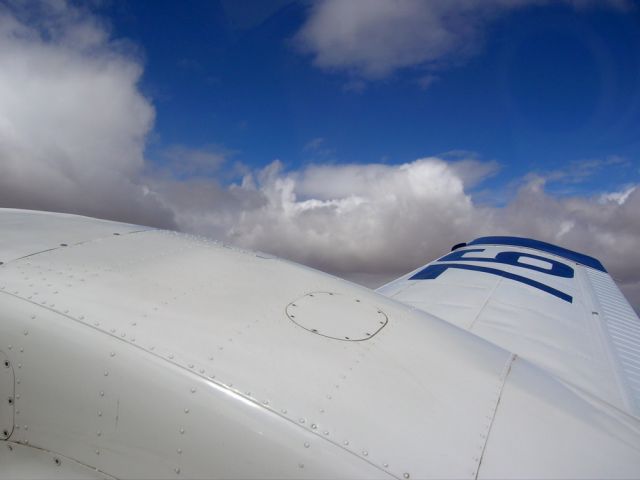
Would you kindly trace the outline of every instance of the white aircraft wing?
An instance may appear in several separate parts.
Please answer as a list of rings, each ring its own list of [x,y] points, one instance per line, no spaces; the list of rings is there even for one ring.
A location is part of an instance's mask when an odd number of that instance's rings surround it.
[[[378,289],[380,293],[434,315],[475,334],[520,356],[566,382],[593,394],[622,410],[637,416],[640,411],[640,321],[602,264],[595,258],[540,241],[515,237],[486,237],[477,239],[429,264],[414,271]]]
[[[0,209],[0,382],[0,478],[310,478],[637,478],[640,471],[640,419],[589,392],[512,352],[437,317],[336,277],[268,256],[239,250],[199,237],[79,217]],[[578,287],[558,282],[548,285],[578,301]],[[556,295],[533,292],[541,306],[549,298],[570,304]],[[513,301],[532,294],[514,287]]]

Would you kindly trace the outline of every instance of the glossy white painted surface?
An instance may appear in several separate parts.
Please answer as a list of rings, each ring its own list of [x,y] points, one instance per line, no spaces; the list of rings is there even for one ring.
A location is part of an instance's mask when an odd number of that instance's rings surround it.
[[[13,442],[1,442],[0,447],[0,469],[3,478],[39,480],[64,480],[97,479],[109,480],[113,478],[92,468],[80,464],[68,458],[47,451]]]
[[[564,381],[587,391],[620,409],[637,416],[640,410],[640,321],[607,273],[601,272],[560,257],[521,247],[481,245],[485,251],[472,256],[494,258],[499,252],[520,252],[541,255],[574,268],[574,278],[562,278],[535,271],[525,267],[500,264],[500,269],[544,284],[568,294],[573,298],[571,303],[525,284],[482,272],[450,269],[434,280],[409,280],[411,273],[379,289],[380,293],[439,317],[515,353]],[[487,266],[487,263],[468,261],[470,265]],[[474,251],[475,246],[461,249]]]
[[[616,416],[606,403],[593,410],[591,398],[570,390],[548,374],[527,366],[512,354],[442,320],[345,281],[277,259],[225,247],[205,239],[156,230],[112,235],[113,224],[88,239],[82,221],[66,230],[67,246],[7,262],[0,267],[0,346],[15,367],[15,428],[9,441],[39,448],[118,478],[468,478],[496,475],[574,477],[587,470],[602,476],[633,476],[640,471],[640,434],[637,418],[618,423],[594,421],[593,412],[610,419]],[[603,448],[609,458],[555,454],[554,441],[585,432],[581,449]],[[529,445],[515,452],[522,457],[521,466],[499,453],[505,443],[517,444],[529,428],[548,439],[545,448]],[[29,233],[47,237],[55,222],[38,223],[38,214],[28,213]],[[290,317],[291,303],[302,302],[302,327]],[[561,422],[537,404],[551,407],[574,420]],[[522,419],[530,407],[541,411],[533,423]],[[356,341],[336,338],[355,334],[366,334]],[[525,365],[513,381],[513,365]],[[14,463],[32,462],[21,457],[10,457]],[[368,326],[381,326],[374,335]],[[324,298],[307,295],[324,292]]]

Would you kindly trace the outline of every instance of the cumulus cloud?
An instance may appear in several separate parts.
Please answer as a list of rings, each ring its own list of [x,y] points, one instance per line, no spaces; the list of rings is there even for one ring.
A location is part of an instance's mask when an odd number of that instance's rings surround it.
[[[440,256],[454,243],[489,234],[524,235],[552,242],[600,257],[636,305],[640,307],[640,256],[636,255],[640,233],[640,191],[634,183],[596,196],[559,196],[548,193],[547,183],[568,177],[563,172],[529,177],[505,207],[479,203],[475,190],[499,168],[495,162],[482,161],[470,152],[455,152],[445,156],[423,158],[404,164],[312,165],[288,171],[279,160],[257,170],[237,169],[243,180],[229,185],[220,172],[233,154],[218,147],[199,148],[177,145],[167,149],[160,168],[144,159],[144,146],[155,116],[151,102],[140,93],[141,62],[131,51],[109,38],[108,30],[89,14],[62,2],[39,2],[40,20],[32,20],[33,12],[0,7],[0,206],[65,211],[150,225],[170,227],[211,236],[244,247],[266,251],[369,284],[381,283]],[[630,168],[622,161],[606,159],[573,166],[585,178],[597,172],[600,164],[613,168]],[[320,138],[309,142],[309,152],[324,145]]]
[[[556,197],[545,190],[547,180],[540,176],[530,176],[524,181],[514,198],[505,206],[483,205],[474,200],[473,188],[495,172],[497,164],[472,158],[452,161],[429,157],[401,165],[366,164],[362,165],[312,165],[298,171],[285,171],[280,162],[275,161],[263,169],[246,175],[241,183],[226,187],[204,180],[193,181],[180,196],[174,183],[158,183],[153,187],[174,211],[177,223],[187,230],[212,234],[243,247],[263,250],[339,274],[377,274],[392,277],[424,263],[448,250],[452,244],[484,235],[521,235],[548,241],[591,254],[603,260],[620,282],[630,284],[639,280],[640,261],[635,253],[640,235],[640,190],[634,187],[591,197],[577,196]],[[197,191],[202,201],[186,204],[184,199],[193,197]]]
[[[139,91],[138,84],[142,71],[140,63],[109,40],[107,32],[93,16],[63,2],[54,1],[0,6],[0,204],[27,208],[75,211],[106,217],[116,217],[131,221],[143,221],[172,226],[171,216],[135,181],[144,164],[143,154],[146,137],[153,125],[155,109]]]
[[[356,77],[371,79],[380,79],[401,68],[417,66],[439,69],[446,65],[463,61],[481,48],[484,30],[491,21],[510,11],[524,6],[548,3],[548,0],[366,0],[321,0],[312,5],[309,17],[294,39],[300,49],[313,56],[313,63],[322,69],[345,71]],[[437,77],[430,74],[421,76],[417,83],[426,89]],[[594,2],[581,0],[564,0],[579,9],[585,8]],[[627,3],[622,0],[605,2],[613,7],[624,8]]]

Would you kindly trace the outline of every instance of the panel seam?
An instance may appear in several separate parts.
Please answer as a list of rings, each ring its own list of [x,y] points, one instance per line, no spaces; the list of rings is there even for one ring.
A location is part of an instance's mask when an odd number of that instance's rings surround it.
[[[513,364],[518,357],[516,354],[511,354],[504,366],[499,378],[499,385],[496,394],[496,398],[489,415],[488,414],[489,421],[485,431],[481,435],[483,442],[480,455],[477,461],[476,470],[473,478],[477,480],[488,442],[489,437],[497,412],[499,406],[506,381],[511,371]]]

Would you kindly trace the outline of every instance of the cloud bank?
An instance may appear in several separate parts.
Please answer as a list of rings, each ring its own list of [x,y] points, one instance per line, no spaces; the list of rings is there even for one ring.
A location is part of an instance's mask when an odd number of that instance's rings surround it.
[[[431,156],[403,164],[314,165],[291,171],[275,160],[262,169],[245,170],[241,181],[230,185],[218,173],[227,160],[228,152],[218,148],[200,150],[182,146],[169,147],[161,169],[144,158],[144,146],[156,116],[151,101],[140,93],[141,60],[128,48],[110,39],[108,31],[92,15],[63,3],[39,3],[47,22],[32,20],[30,12],[0,7],[0,206],[65,211],[204,234],[248,248],[262,250],[340,275],[381,283],[442,255],[452,244],[488,234],[527,235],[600,257],[638,309],[640,305],[640,257],[637,252],[640,235],[640,188],[633,184],[595,196],[555,196],[545,191],[546,182],[563,177],[563,172],[553,172],[552,179],[533,175],[524,180],[516,195],[504,206],[482,205],[474,191],[497,170],[496,163],[480,161],[471,154],[459,153],[456,161]],[[598,165],[592,162],[579,169],[586,176],[598,173]]]

